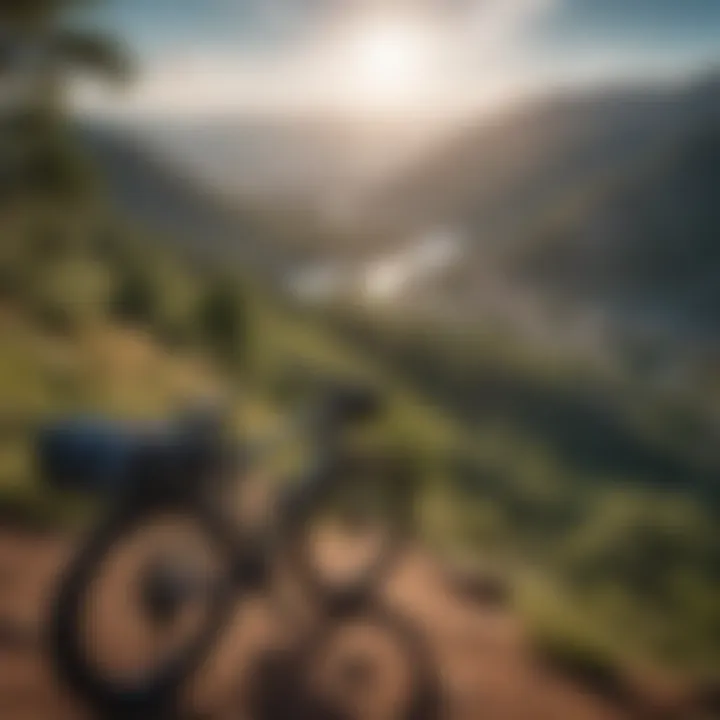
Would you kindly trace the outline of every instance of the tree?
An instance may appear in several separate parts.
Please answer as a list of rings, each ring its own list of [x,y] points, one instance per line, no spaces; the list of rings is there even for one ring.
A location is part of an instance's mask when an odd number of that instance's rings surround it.
[[[228,281],[217,281],[209,286],[199,301],[197,322],[201,339],[219,356],[225,361],[234,362],[239,361],[245,339],[245,322],[244,311],[239,295],[235,286]]]
[[[114,295],[111,300],[111,312],[120,319],[135,323],[152,324],[155,320],[157,312],[158,301],[156,285],[149,273],[136,262],[121,263],[118,269],[118,279]]]
[[[0,0],[0,79],[9,80],[12,95],[0,121],[5,142],[0,147],[0,166],[5,166],[8,177],[4,180],[10,187],[30,185],[35,190],[56,189],[77,179],[81,164],[64,132],[65,106],[65,92],[68,76],[80,73],[89,73],[117,82],[126,80],[130,74],[130,61],[122,46],[105,35],[66,28],[66,14],[71,8],[84,4],[78,0]]]
[[[130,75],[130,60],[123,47],[106,35],[59,27],[68,10],[84,3],[80,0],[0,0],[0,21],[3,31],[0,35],[0,75],[11,75],[27,91],[23,93],[24,110],[40,110],[54,114],[62,109],[64,81],[68,72],[88,72],[113,81],[125,81]]]

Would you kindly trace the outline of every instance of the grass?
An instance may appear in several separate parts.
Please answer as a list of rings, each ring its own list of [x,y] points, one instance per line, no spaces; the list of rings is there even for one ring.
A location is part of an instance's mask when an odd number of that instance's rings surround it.
[[[547,578],[525,578],[518,593],[518,610],[525,625],[531,650],[542,664],[571,678],[591,691],[619,702],[627,702],[631,693],[626,668],[626,658],[618,643],[611,640],[603,628],[578,611],[577,607],[568,601],[568,597],[550,585]]]

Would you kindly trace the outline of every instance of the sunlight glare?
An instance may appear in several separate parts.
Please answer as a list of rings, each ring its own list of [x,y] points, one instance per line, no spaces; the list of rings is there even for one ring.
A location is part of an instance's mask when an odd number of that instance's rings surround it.
[[[357,30],[348,45],[354,79],[353,84],[367,103],[390,104],[403,103],[420,94],[432,68],[434,49],[431,35],[424,27],[400,20],[386,20],[367,24]]]

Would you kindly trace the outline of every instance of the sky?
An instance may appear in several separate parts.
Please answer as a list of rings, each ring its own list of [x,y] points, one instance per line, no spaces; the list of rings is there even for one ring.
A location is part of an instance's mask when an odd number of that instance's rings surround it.
[[[109,0],[87,20],[124,38],[137,54],[142,71],[134,85],[122,98],[113,98],[93,88],[80,88],[80,101],[92,108],[139,114],[266,112],[335,111],[353,114],[452,113],[492,105],[504,99],[564,83],[584,83],[653,76],[677,76],[701,67],[720,66],[720,0]]]

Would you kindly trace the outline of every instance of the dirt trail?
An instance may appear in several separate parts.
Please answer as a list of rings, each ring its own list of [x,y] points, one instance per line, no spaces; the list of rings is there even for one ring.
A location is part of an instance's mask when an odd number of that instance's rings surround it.
[[[541,666],[533,659],[518,623],[510,613],[458,598],[442,579],[437,565],[419,553],[406,559],[387,588],[388,601],[414,619],[425,632],[441,672],[449,720],[624,720],[630,716],[604,699],[587,693]],[[26,536],[9,532],[0,532],[0,716],[4,720],[79,720],[87,716],[82,707],[57,686],[37,644],[26,645],[25,630],[36,633],[41,624],[50,590],[72,547],[67,540]],[[202,708],[217,710],[226,706],[238,683],[249,650],[261,635],[258,620],[251,617],[253,611],[242,607],[214,657],[208,663],[197,682],[196,701]]]

